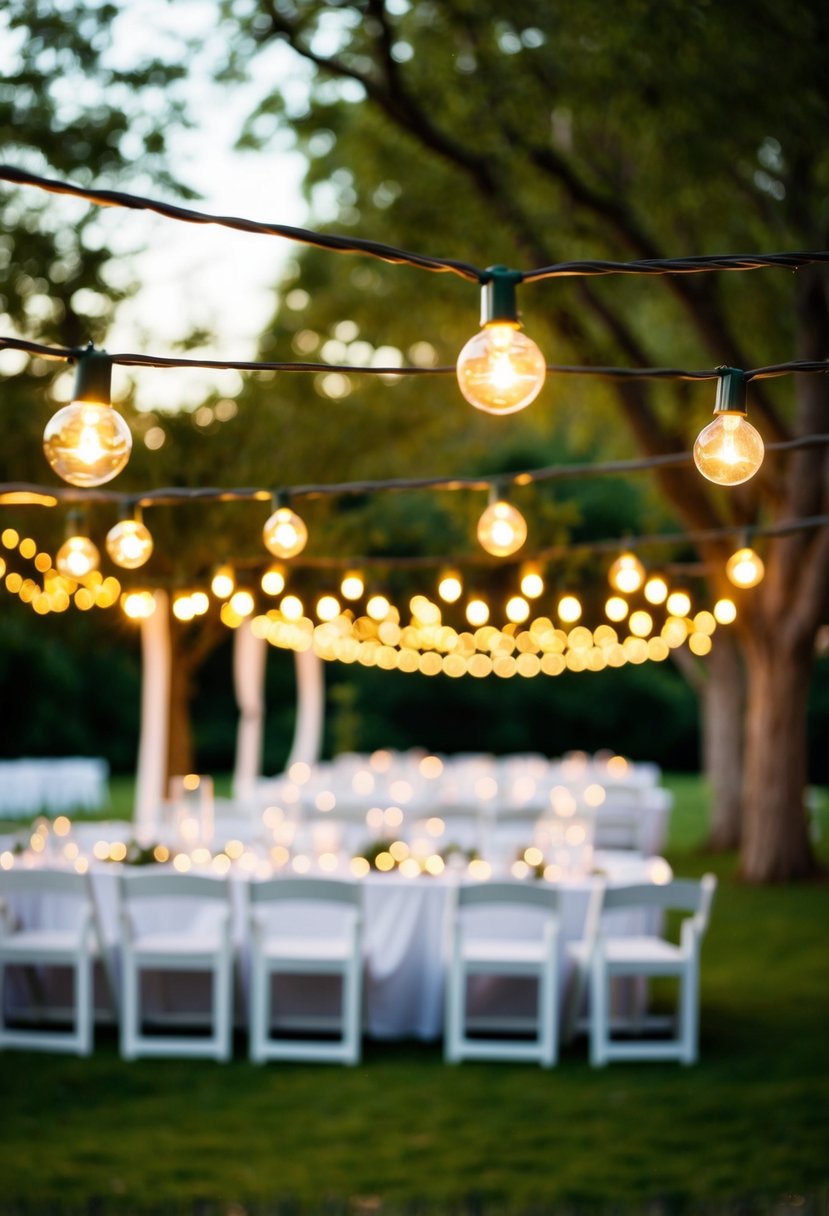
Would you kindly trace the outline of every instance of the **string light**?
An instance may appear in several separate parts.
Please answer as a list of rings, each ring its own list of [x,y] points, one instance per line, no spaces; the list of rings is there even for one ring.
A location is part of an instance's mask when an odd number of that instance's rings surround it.
[[[645,570],[640,560],[634,553],[625,552],[616,559],[611,566],[608,575],[609,583],[613,589],[624,594],[631,594],[637,591],[642,585],[645,578]]]
[[[526,563],[522,566],[520,578],[520,586],[522,594],[529,599],[539,598],[544,593],[544,580],[540,568],[537,563]]]
[[[454,570],[448,570],[443,572],[440,578],[438,586],[438,594],[443,601],[451,604],[457,602],[463,591],[463,584],[460,574]]]
[[[619,596],[612,596],[607,599],[605,606],[605,613],[609,620],[616,622],[620,622],[626,618],[629,610],[629,606],[626,600]]]
[[[274,562],[263,574],[261,580],[261,586],[263,591],[270,596],[275,596],[280,594],[284,589],[286,584],[285,571],[283,565]]]
[[[646,600],[653,605],[658,605],[664,603],[668,595],[669,591],[668,585],[665,579],[659,575],[653,575],[647,579],[643,589],[643,593]]]
[[[482,599],[477,597],[472,599],[467,603],[465,616],[469,624],[477,628],[484,626],[488,622],[490,613],[488,604]]]
[[[760,433],[746,420],[746,377],[744,372],[734,368],[721,368],[714,410],[714,421],[708,424],[697,437],[693,451],[695,464],[704,477],[720,486],[735,486],[749,480],[761,466],[764,456],[764,445]]]
[[[67,517],[66,538],[56,554],[55,563],[57,571],[65,577],[77,580],[83,580],[94,571],[98,570],[100,563],[100,552],[90,538],[79,531],[79,522],[77,514],[73,512]]]
[[[481,331],[466,343],[457,359],[457,378],[463,397],[476,408],[492,414],[509,414],[523,409],[535,399],[543,386],[546,374],[545,360],[535,342],[522,333],[516,304],[515,287],[522,277],[521,273],[501,266],[489,267],[482,278]]]
[[[227,600],[232,594],[235,588],[235,577],[232,568],[228,565],[222,565],[215,572],[211,581],[211,590],[218,599]]]
[[[502,498],[498,498],[493,490],[492,500],[479,518],[477,529],[478,541],[487,552],[498,557],[510,556],[522,547],[527,537],[527,523],[517,508]]]
[[[91,347],[77,355],[77,370],[72,402],[55,413],[46,426],[43,437],[44,454],[50,466],[65,482],[80,487],[95,487],[110,481],[126,466],[132,447],[132,437],[125,419],[111,406],[110,391],[112,361],[106,353]]]
[[[736,606],[732,600],[724,596],[716,602],[712,611],[717,623],[725,625],[730,624],[736,619],[737,613]]]
[[[730,556],[726,564],[726,574],[730,582],[735,586],[742,589],[748,589],[757,586],[763,579],[765,572],[764,564],[754,550],[748,547],[743,547]]]
[[[263,526],[263,539],[266,547],[274,556],[284,559],[292,558],[301,552],[307,543],[308,535],[306,526],[301,518],[289,506],[279,504]]]
[[[340,590],[344,598],[352,602],[361,598],[365,590],[365,584],[362,575],[357,571],[352,570],[345,573],[341,582]]]
[[[557,615],[562,622],[568,624],[574,623],[579,620],[582,614],[582,607],[578,598],[571,594],[566,594],[560,598],[557,607]]]
[[[113,526],[107,534],[105,542],[106,549],[113,563],[124,569],[138,569],[148,561],[153,551],[153,537],[139,517],[122,520]]]
[[[316,613],[319,620],[323,622],[329,622],[335,619],[340,613],[340,606],[339,602],[335,596],[328,594],[324,594],[318,599],[316,607]]]
[[[675,590],[668,595],[666,602],[666,608],[671,615],[681,618],[687,617],[690,612],[691,606],[691,599],[688,593],[683,590]]]

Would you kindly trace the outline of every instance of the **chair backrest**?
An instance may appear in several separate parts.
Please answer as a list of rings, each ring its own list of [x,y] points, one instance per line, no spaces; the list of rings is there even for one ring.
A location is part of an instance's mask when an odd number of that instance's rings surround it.
[[[0,898],[7,894],[29,893],[43,895],[47,894],[72,896],[81,899],[90,898],[90,887],[87,875],[68,870],[46,869],[13,869],[6,871],[0,869]]]
[[[288,900],[299,901],[329,902],[359,906],[361,899],[361,889],[358,883],[342,879],[328,878],[295,877],[287,876],[283,878],[277,878],[251,882],[248,887],[249,899],[252,904],[269,903]]]
[[[122,873],[119,877],[119,888],[124,899],[128,901],[136,899],[164,899],[175,898],[198,899],[218,899],[226,901],[229,899],[229,887],[226,879],[178,872],[173,870]]]
[[[491,881],[486,883],[464,884],[457,889],[457,904],[459,908],[479,907],[496,904],[538,908],[555,914],[559,907],[559,889],[546,884],[536,884],[508,881]]]
[[[634,884],[616,887],[608,886],[604,890],[603,911],[625,908],[653,908],[682,911],[702,915],[706,921],[716,885],[716,877],[712,874],[705,874],[701,880],[676,879],[664,884]]]

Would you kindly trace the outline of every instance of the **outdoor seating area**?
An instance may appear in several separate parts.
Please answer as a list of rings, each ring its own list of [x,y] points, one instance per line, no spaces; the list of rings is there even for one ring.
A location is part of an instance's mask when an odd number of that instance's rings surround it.
[[[316,766],[294,765],[285,777],[263,784],[257,817],[228,801],[217,816],[211,781],[191,778],[185,804],[171,803],[163,840],[144,843],[141,866],[130,865],[129,824],[43,819],[0,853],[0,897],[4,911],[0,961],[12,971],[5,991],[7,1028],[0,1044],[61,1049],[91,1051],[93,1022],[119,1023],[123,1058],[146,1055],[230,1057],[233,1027],[248,1032],[250,1059],[359,1062],[363,1034],[382,1040],[445,1040],[446,1059],[528,1059],[550,1067],[580,1027],[606,1036],[609,998],[596,976],[605,956],[602,914],[629,892],[647,910],[616,914],[616,935],[626,940],[624,976],[612,1001],[615,1020],[647,1033],[646,976],[657,972],[681,976],[680,1029],[674,1044],[626,1043],[627,1058],[696,1058],[697,971],[714,881],[709,875],[699,891],[675,879],[665,859],[638,846],[666,827],[670,795],[658,784],[659,770],[611,755],[443,757],[383,751]],[[696,912],[694,933],[674,946],[658,943],[667,906]],[[37,1036],[36,1021],[60,1016],[73,1009],[75,1037]],[[634,831],[602,848],[604,803],[612,806],[614,833],[623,809]],[[78,967],[74,987],[45,971],[46,964],[70,960]],[[68,917],[64,896],[69,882],[86,893],[74,921]],[[59,927],[67,938],[61,958],[38,945]],[[97,1004],[90,999],[88,977],[96,964]],[[595,1049],[592,1062],[603,1063],[608,1053]]]

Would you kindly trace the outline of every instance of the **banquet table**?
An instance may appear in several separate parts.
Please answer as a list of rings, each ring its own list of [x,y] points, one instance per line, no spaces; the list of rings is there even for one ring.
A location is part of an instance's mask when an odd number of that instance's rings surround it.
[[[459,872],[413,878],[373,872],[360,879],[364,920],[365,1032],[376,1039],[438,1039],[442,1033],[447,911],[451,888],[461,880]],[[90,872],[99,929],[111,980],[118,989],[118,919],[117,874],[123,867],[114,863],[98,863]],[[560,883],[560,998],[563,1002],[570,969],[565,945],[583,936],[589,901],[596,879],[586,875]],[[181,1018],[194,1008],[196,976],[165,973],[154,977],[146,989],[146,999],[158,1014]],[[247,941],[247,875],[234,874],[229,877],[238,968],[236,1017],[244,1025],[246,1009]],[[653,862],[625,855],[597,854],[594,865],[603,871],[609,883],[648,881]],[[27,896],[28,905],[12,909],[31,923],[50,928],[60,922],[61,910],[59,899]],[[508,934],[519,926],[501,909],[486,932]],[[153,913],[159,926],[169,928],[170,909],[157,908]],[[300,931],[311,934],[325,930],[311,915]],[[336,998],[330,988],[323,989],[311,998],[324,1003]],[[211,913],[206,904],[195,913],[205,918]],[[10,996],[21,998],[21,992],[11,987]],[[301,985],[301,978],[287,983]]]

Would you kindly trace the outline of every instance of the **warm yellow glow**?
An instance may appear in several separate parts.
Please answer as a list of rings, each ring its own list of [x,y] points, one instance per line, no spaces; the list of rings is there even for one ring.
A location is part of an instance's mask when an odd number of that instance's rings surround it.
[[[637,610],[631,614],[629,622],[629,627],[632,634],[637,637],[644,638],[650,634],[653,628],[653,620],[650,614],[643,610]]]
[[[287,595],[282,598],[279,605],[279,609],[283,617],[289,621],[296,621],[300,620],[304,612],[304,607],[300,598],[295,595]]]
[[[715,618],[709,611],[701,611],[694,615],[693,622],[694,630],[704,634],[710,635],[715,632],[717,623]]]
[[[643,590],[645,598],[648,602],[654,605],[658,605],[665,602],[668,594],[668,585],[665,579],[660,576],[656,575],[650,577],[646,582]]]
[[[364,580],[360,573],[356,571],[349,571],[344,576],[341,583],[341,593],[346,600],[353,601],[358,599],[363,595],[365,588]]]
[[[49,465],[62,479],[73,485],[85,488],[99,486],[112,479],[125,467],[131,451],[132,437],[127,423],[110,405],[75,401],[59,410],[50,420],[44,431],[43,448]]]
[[[13,528],[5,528],[2,533],[2,542],[4,546],[9,549],[16,548],[19,542],[19,533]]]
[[[573,595],[565,595],[560,598],[557,607],[557,615],[562,622],[567,624],[574,623],[580,619],[582,612],[582,607],[580,601]]]
[[[121,606],[126,616],[133,620],[141,620],[149,618],[154,612],[156,607],[155,600],[151,592],[147,591],[133,591],[123,595],[121,599]]]
[[[274,563],[266,570],[261,579],[261,586],[263,591],[270,596],[275,596],[280,594],[284,590],[286,581],[284,569],[281,565]]]
[[[546,374],[545,360],[537,345],[521,332],[516,322],[491,322],[466,343],[457,359],[457,375],[460,388],[466,400],[476,408],[492,414],[508,414],[524,408],[534,400],[543,386]]]
[[[693,454],[696,465],[701,474],[714,483],[727,486],[738,485],[751,478],[761,466],[764,456],[764,444],[760,435],[741,413],[723,411],[717,414],[712,422],[701,431],[694,445]]]
[[[211,583],[211,589],[214,595],[220,599],[228,599],[233,593],[235,586],[235,578],[232,570],[230,566],[224,565],[219,568],[213,576]]]
[[[328,594],[324,594],[318,599],[316,607],[316,613],[319,620],[325,622],[334,620],[340,613],[340,605],[335,596]]]
[[[687,592],[681,590],[677,590],[669,594],[667,598],[666,605],[668,611],[672,616],[681,617],[687,617],[691,608],[691,599]]]
[[[614,589],[624,594],[632,594],[641,587],[645,577],[645,571],[640,559],[633,553],[627,552],[620,555],[611,565],[608,576],[610,584]]]
[[[736,619],[737,613],[736,606],[731,599],[724,597],[716,602],[713,609],[713,614],[717,623],[724,625],[731,624]]]
[[[466,610],[466,618],[470,625],[474,627],[479,627],[485,625],[489,618],[489,608],[485,601],[479,598],[473,598],[467,603]]]
[[[703,656],[708,654],[712,648],[712,640],[710,636],[700,633],[692,633],[688,639],[688,647],[696,656]]]
[[[540,597],[544,591],[544,581],[540,570],[538,566],[534,564],[527,564],[522,568],[521,575],[520,586],[522,594],[529,599],[534,599]]]
[[[62,575],[75,579],[82,579],[98,568],[100,561],[100,555],[98,549],[88,537],[74,536],[67,539],[58,551],[56,557],[56,568]]]
[[[350,866],[350,870],[355,877],[363,877],[370,872],[370,864],[367,859],[361,856],[356,856],[351,859]]]
[[[172,611],[177,620],[184,622],[192,621],[195,615],[191,597],[189,594],[181,594],[174,597],[172,604]]]
[[[626,600],[619,596],[610,596],[606,602],[605,607],[605,613],[608,619],[617,622],[624,620],[628,614],[629,606]]]
[[[508,620],[514,623],[523,623],[529,618],[530,612],[530,606],[526,599],[521,596],[512,596],[507,602],[505,610],[506,614]]]
[[[478,522],[477,533],[479,542],[486,551],[495,556],[508,556],[520,549],[527,537],[527,525],[521,513],[511,503],[501,500],[490,504],[483,512]]]
[[[210,603],[209,598],[204,591],[196,591],[191,594],[191,602],[195,615],[203,615],[208,611]]]
[[[143,565],[151,556],[153,549],[153,538],[144,524],[134,519],[127,519],[116,524],[107,534],[105,543],[107,551],[114,564],[126,569],[136,569]]]
[[[728,560],[726,564],[726,574],[730,582],[737,587],[743,589],[748,589],[757,585],[762,581],[765,571],[764,564],[758,555],[751,548],[745,547],[736,551]]]
[[[234,592],[229,601],[231,609],[239,616],[244,618],[252,614],[255,606],[255,602],[252,594],[247,589],[241,589]]]
[[[382,621],[387,617],[390,611],[391,607],[389,600],[384,596],[380,594],[375,594],[370,597],[366,605],[366,611],[369,617],[376,621]]]
[[[263,529],[263,539],[266,547],[275,557],[287,559],[300,553],[306,545],[308,536],[307,529],[302,519],[288,507],[279,507],[267,520]]]
[[[438,586],[438,595],[447,603],[455,603],[461,596],[463,589],[462,581],[459,573],[455,571],[447,571],[441,575]]]

